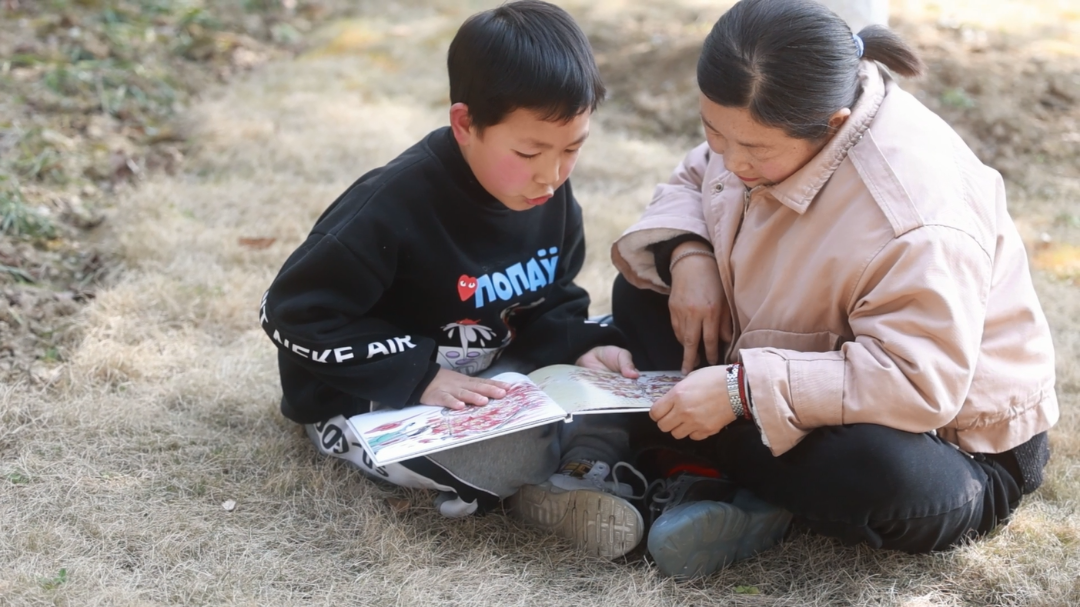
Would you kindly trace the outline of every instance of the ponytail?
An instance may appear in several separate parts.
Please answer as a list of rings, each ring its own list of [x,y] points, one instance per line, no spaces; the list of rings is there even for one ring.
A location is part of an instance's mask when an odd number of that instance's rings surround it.
[[[862,29],[858,35],[862,40],[865,48],[863,58],[875,61],[884,65],[892,71],[906,77],[915,77],[921,75],[925,70],[925,65],[912,48],[897,35],[883,26],[879,25],[871,25]]]
[[[862,59],[876,61],[902,76],[917,76],[925,67],[911,47],[886,28],[876,25],[865,28],[854,38],[847,23],[823,5],[813,0],[741,0],[721,16],[705,40],[697,67],[698,87],[709,100],[726,107],[747,108],[754,119],[764,125],[781,129],[791,137],[808,140],[820,140],[832,133],[828,120],[839,109],[852,107],[860,95],[859,74]]]

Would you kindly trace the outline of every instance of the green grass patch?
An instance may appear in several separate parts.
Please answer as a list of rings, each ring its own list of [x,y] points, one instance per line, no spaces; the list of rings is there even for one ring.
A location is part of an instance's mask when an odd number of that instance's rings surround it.
[[[55,590],[68,581],[68,574],[66,568],[61,568],[57,574],[50,578],[44,578],[40,580],[40,583],[43,588],[47,590]]]
[[[8,236],[29,238],[33,240],[48,240],[56,237],[57,233],[56,227],[49,217],[27,206],[20,193],[16,182],[9,177],[0,174],[0,233]]]

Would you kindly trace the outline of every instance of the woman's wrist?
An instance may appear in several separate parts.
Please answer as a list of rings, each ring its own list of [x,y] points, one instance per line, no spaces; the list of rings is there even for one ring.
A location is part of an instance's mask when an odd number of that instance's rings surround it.
[[[711,249],[706,245],[698,241],[689,241],[679,244],[672,252],[668,268],[668,274],[673,273],[674,269],[679,262],[689,257],[698,256],[703,256],[715,259],[715,255]]]

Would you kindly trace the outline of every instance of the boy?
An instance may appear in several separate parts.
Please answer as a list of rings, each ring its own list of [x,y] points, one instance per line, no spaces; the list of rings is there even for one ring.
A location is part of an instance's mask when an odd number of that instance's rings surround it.
[[[615,328],[587,321],[588,295],[572,282],[584,260],[582,216],[567,180],[588,133],[590,117],[605,93],[585,35],[562,9],[538,0],[521,0],[472,16],[460,29],[449,48],[450,127],[438,129],[385,166],[365,174],[326,210],[305,242],[289,258],[262,300],[261,324],[278,346],[284,416],[304,425],[321,452],[346,459],[370,475],[403,486],[437,489],[436,507],[446,516],[465,516],[517,493],[513,512],[527,522],[544,526],[593,553],[614,557],[631,550],[642,537],[641,515],[618,494],[629,495],[629,485],[607,478],[609,466],[625,454],[627,438],[615,416],[525,431],[376,469],[350,434],[344,418],[379,408],[426,404],[458,409],[505,396],[505,384],[476,376],[498,359],[500,367],[528,370],[566,361],[636,376],[628,351],[608,344],[622,342]],[[551,476],[561,465],[568,473]]]

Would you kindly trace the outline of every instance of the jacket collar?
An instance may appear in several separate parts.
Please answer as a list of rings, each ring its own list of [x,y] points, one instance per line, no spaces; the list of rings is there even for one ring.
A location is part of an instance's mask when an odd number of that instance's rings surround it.
[[[859,75],[862,92],[852,109],[852,113],[824,148],[805,165],[785,180],[766,189],[776,200],[800,214],[804,213],[814,198],[847,156],[851,148],[860,140],[874,118],[886,94],[885,79],[876,63],[864,59],[861,63]]]
[[[462,191],[466,193],[469,199],[491,210],[513,212],[492,195],[480,184],[470,166],[464,157],[450,127],[443,127],[432,132],[427,139],[429,148],[444,166],[446,173],[450,178]]]

